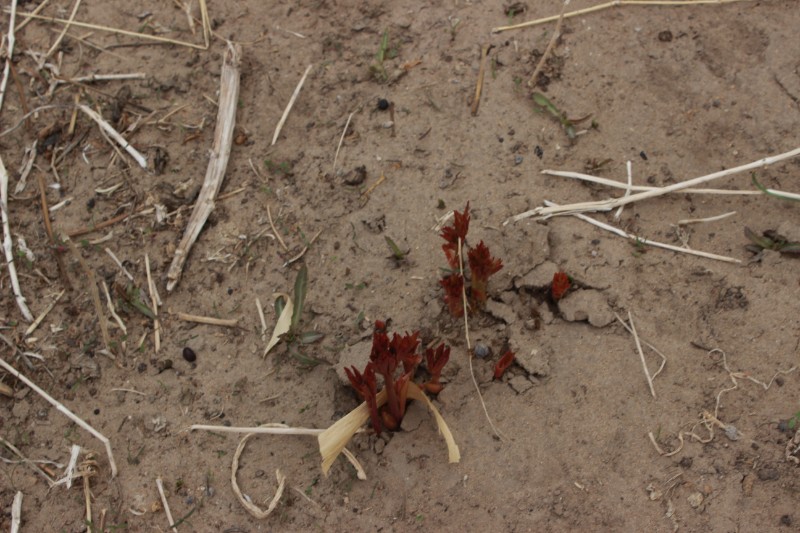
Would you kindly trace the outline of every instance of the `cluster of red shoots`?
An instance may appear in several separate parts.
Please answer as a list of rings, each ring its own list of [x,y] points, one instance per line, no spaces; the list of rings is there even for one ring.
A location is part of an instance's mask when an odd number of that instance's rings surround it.
[[[355,366],[344,369],[352,385],[369,409],[371,424],[378,435],[384,429],[392,431],[399,427],[405,413],[408,395],[408,387],[424,357],[416,352],[420,342],[418,332],[401,336],[395,333],[389,338],[386,323],[376,320],[370,359],[362,374]],[[438,394],[444,386],[440,383],[441,371],[449,359],[451,347],[441,344],[435,349],[427,348],[424,353],[427,371],[431,375],[430,380],[422,385],[422,389],[432,394]],[[377,387],[376,374],[382,377],[388,400],[379,410],[377,403]]]
[[[476,247],[467,247],[466,242],[470,219],[468,202],[462,214],[455,210],[453,225],[444,227],[441,232],[441,237],[447,242],[441,246],[447,259],[450,269],[449,273],[441,279],[440,283],[444,290],[444,297],[450,312],[455,317],[461,317],[464,313],[463,294],[466,294],[469,311],[476,311],[483,308],[487,299],[488,278],[503,268],[501,259],[492,257],[488,247],[481,240]],[[463,266],[463,272],[469,271],[469,278],[468,282],[461,274],[462,270],[463,252],[466,247],[467,264]]]

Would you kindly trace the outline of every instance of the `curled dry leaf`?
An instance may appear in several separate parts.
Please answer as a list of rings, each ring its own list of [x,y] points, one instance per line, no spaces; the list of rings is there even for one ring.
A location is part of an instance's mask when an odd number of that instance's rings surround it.
[[[292,299],[287,295],[283,293],[277,293],[274,295],[274,299],[283,298],[284,304],[270,340],[264,352],[263,357],[266,357],[270,350],[280,342],[281,336],[290,331],[292,325],[293,307]]]

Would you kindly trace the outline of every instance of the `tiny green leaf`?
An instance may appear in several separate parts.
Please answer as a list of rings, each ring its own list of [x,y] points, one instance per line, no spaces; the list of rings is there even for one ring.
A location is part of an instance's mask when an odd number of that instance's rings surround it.
[[[295,283],[293,296],[294,306],[291,323],[291,329],[295,330],[299,323],[302,314],[307,291],[308,274],[306,265],[304,263],[297,275]]]
[[[389,247],[395,259],[399,261],[404,259],[406,254],[402,251],[390,237],[385,236],[385,240]]]

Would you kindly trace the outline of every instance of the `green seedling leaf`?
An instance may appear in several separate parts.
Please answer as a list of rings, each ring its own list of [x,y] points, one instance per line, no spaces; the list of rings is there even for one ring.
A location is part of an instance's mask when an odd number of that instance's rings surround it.
[[[537,92],[533,92],[532,96],[534,103],[539,106],[546,110],[555,117],[560,120],[562,119],[562,115],[561,111],[542,94]]]
[[[386,53],[389,47],[389,38],[388,29],[384,31],[378,51],[376,55],[376,59],[380,65],[382,64],[385,58]]]
[[[793,254],[800,254],[800,243],[796,242],[790,242],[780,247],[779,251],[782,253]]]
[[[296,277],[294,288],[293,300],[294,308],[291,318],[291,329],[296,330],[303,312],[304,303],[307,293],[308,272],[305,264],[303,264]]]
[[[281,293],[275,295],[276,301],[281,298],[284,300],[285,304],[279,316],[271,338],[264,352],[263,356],[265,357],[273,347],[279,343],[283,335],[289,332],[291,328],[293,313],[293,304],[288,295]]]
[[[286,300],[281,296],[280,296],[275,299],[274,306],[274,307],[276,314],[276,316],[281,316],[282,313],[286,303]]]
[[[312,344],[323,338],[324,334],[320,332],[311,331],[302,333],[299,337],[299,341],[303,344]]]
[[[385,240],[389,247],[393,255],[396,260],[401,261],[406,257],[407,252],[403,252],[389,236],[385,236]]]
[[[152,320],[156,320],[156,315],[144,302],[141,297],[141,292],[139,288],[131,284],[126,287],[125,296],[126,300],[135,310]]]
[[[745,236],[756,245],[762,249],[773,249],[775,245],[775,242],[769,238],[765,236],[759,236],[749,228],[745,226],[744,231]]]

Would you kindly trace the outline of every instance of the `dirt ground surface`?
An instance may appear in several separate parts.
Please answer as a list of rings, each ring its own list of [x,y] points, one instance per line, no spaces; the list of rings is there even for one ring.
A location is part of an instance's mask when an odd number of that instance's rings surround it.
[[[534,88],[527,85],[555,30],[555,23],[496,33],[491,28],[560,13],[561,2],[327,0],[280,2],[209,0],[213,36],[208,51],[73,25],[58,44],[63,24],[34,19],[16,33],[14,60],[0,120],[0,154],[9,174],[8,217],[21,290],[35,317],[57,302],[33,333],[16,304],[4,259],[0,312],[3,358],[109,439],[120,472],[113,480],[103,444],[9,373],[1,373],[0,435],[26,457],[61,478],[73,443],[85,448],[78,462],[89,468],[93,531],[169,531],[155,478],[161,478],[178,531],[777,531],[800,530],[798,465],[792,440],[800,399],[798,363],[797,256],[770,248],[755,256],[743,231],[777,231],[790,242],[800,241],[798,204],[765,195],[672,194],[630,204],[622,211],[587,215],[640,237],[732,257],[735,263],[674,252],[623,239],[574,217],[506,219],[543,204],[601,200],[625,191],[540,173],[545,169],[576,171],[627,182],[626,161],[631,161],[634,185],[664,186],[794,150],[800,128],[800,13],[795,0],[754,1],[678,7],[622,6],[567,19]],[[449,465],[443,441],[426,409],[413,402],[399,432],[357,435],[350,447],[367,471],[363,482],[342,458],[323,476],[316,437],[260,435],[249,440],[236,475],[243,492],[264,509],[276,491],[276,468],[288,478],[274,513],[262,521],[248,514],[231,489],[231,462],[242,434],[187,430],[193,424],[252,426],[267,423],[325,429],[360,403],[340,374],[343,364],[367,362],[373,321],[390,318],[392,332],[419,331],[424,344],[441,339],[452,347],[445,388],[435,400],[461,451],[461,462]],[[472,380],[463,320],[450,317],[438,282],[446,263],[436,225],[443,216],[471,202],[470,245],[484,240],[504,266],[490,281],[488,307],[469,316],[470,341],[490,353],[473,359],[474,374],[499,437],[488,422]],[[215,130],[225,38],[241,43],[241,83],[232,151],[219,198],[171,293],[165,278],[206,172]],[[46,480],[2,445],[0,530],[10,530],[12,499],[22,492],[22,531],[87,531],[84,482],[48,489]],[[199,7],[191,1],[195,34],[178,2],[83,0],[74,20],[202,44]],[[262,358],[276,320],[273,293],[290,293],[302,264],[309,272],[301,329],[325,335],[314,343],[283,342]],[[800,158],[790,158],[753,174],[766,188],[799,191]],[[146,170],[112,144],[75,102],[94,108],[149,159]],[[626,320],[631,312],[651,375],[665,356],[666,364],[649,389],[636,343],[613,313]],[[145,257],[160,295],[160,349],[155,351]],[[557,118],[533,104],[535,90],[575,122],[573,140]],[[755,192],[749,171],[712,182],[707,187]],[[573,287],[558,304],[549,297],[550,281],[558,269],[573,277]],[[276,143],[271,137],[307,66],[311,69]],[[178,313],[237,320],[235,328],[186,322]],[[479,110],[471,113],[483,47],[489,45]],[[518,358],[501,379],[493,380],[494,364],[508,347]],[[55,241],[48,239],[40,203],[40,180],[45,187]],[[68,19],[72,2],[46,4],[43,15]],[[142,79],[75,81],[87,75],[143,73]],[[26,150],[38,139],[33,166],[22,188]],[[107,312],[104,282],[126,331]],[[680,226],[677,221],[732,213],[724,219]],[[264,304],[267,333],[263,335],[255,298]],[[17,23],[38,3],[20,2]],[[105,347],[100,324],[108,321],[109,345]],[[589,7],[588,0],[573,0],[568,9]],[[59,236],[72,233],[75,251]],[[402,251],[394,259],[387,237]],[[22,122],[26,110],[46,107]]]

